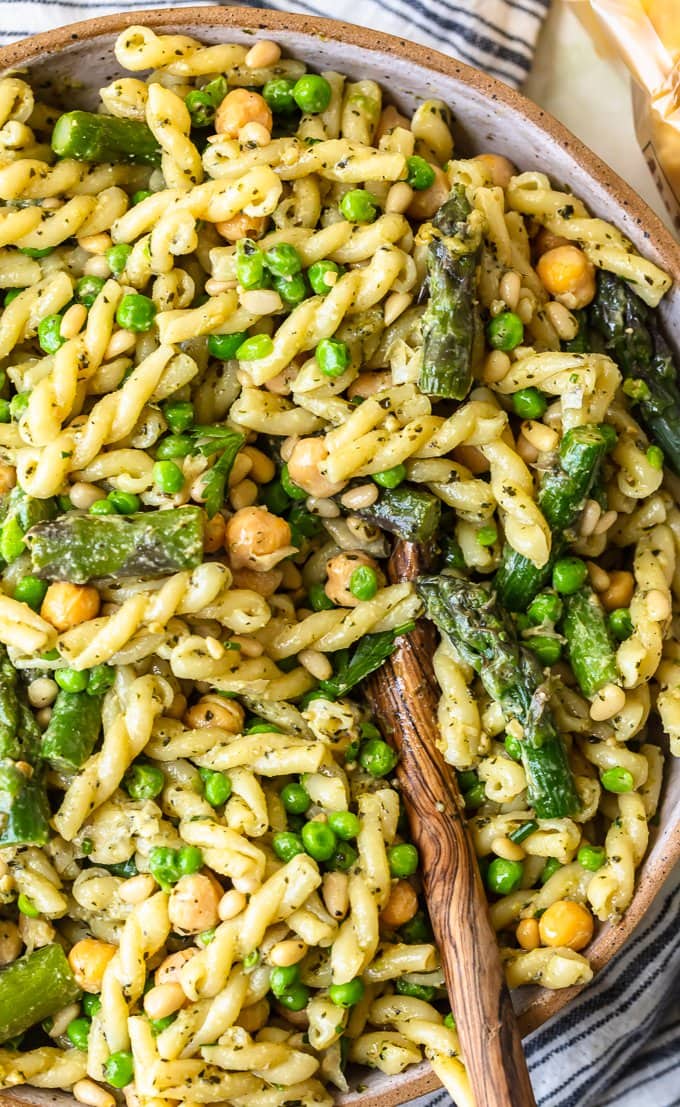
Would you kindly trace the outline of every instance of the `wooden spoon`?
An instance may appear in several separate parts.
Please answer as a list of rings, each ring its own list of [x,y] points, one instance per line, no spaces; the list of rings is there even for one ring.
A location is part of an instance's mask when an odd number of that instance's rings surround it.
[[[514,1011],[505,980],[476,860],[464,819],[464,807],[453,770],[446,764],[437,745],[436,717],[439,694],[431,662],[436,643],[434,627],[421,619],[413,631],[399,639],[399,644],[387,662],[366,681],[368,696],[383,732],[401,753],[397,773],[413,839],[420,853],[426,899],[462,1046],[465,1064],[478,1107],[536,1107]],[[426,568],[424,551],[416,544],[398,541],[388,567],[392,582],[413,579]]]

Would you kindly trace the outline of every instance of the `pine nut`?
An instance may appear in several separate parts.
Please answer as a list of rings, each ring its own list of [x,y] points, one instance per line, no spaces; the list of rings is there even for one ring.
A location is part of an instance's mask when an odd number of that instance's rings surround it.
[[[618,512],[614,510],[609,510],[601,515],[594,529],[593,534],[600,535],[606,533],[616,522],[618,518]]]
[[[671,615],[671,606],[669,598],[667,594],[658,589],[651,589],[646,596],[646,604],[648,613],[651,619],[658,622],[664,621]]]
[[[252,467],[252,460],[250,456],[243,451],[240,451],[237,456],[234,462],[229,476],[228,487],[233,488],[239,484],[250,474]]]
[[[209,278],[205,283],[205,292],[210,296],[215,296],[228,291],[236,287],[236,282],[230,281],[221,281],[215,278]]]
[[[87,252],[94,255],[103,255],[112,245],[112,240],[110,234],[103,232],[98,234],[89,236],[82,237],[77,239],[79,246]]]
[[[341,872],[327,872],[323,878],[323,899],[329,914],[336,919],[344,918],[349,909],[348,878],[346,874]]]
[[[530,443],[521,432],[517,440],[516,449],[519,456],[528,464],[534,464],[538,458],[539,454],[538,450]]]
[[[245,65],[250,68],[265,68],[273,66],[280,60],[281,54],[280,47],[274,42],[263,39],[254,44],[245,56]]]
[[[234,511],[251,506],[256,502],[258,495],[258,487],[255,482],[249,479],[245,479],[229,491],[229,501]]]
[[[600,595],[600,599],[607,612],[623,607],[629,607],[634,591],[634,577],[629,571],[617,570],[609,574],[609,585]]]
[[[240,302],[242,307],[247,311],[255,315],[267,315],[278,311],[283,307],[281,298],[275,290],[260,289],[254,290],[245,290],[240,293]]]
[[[221,920],[226,921],[235,917],[241,913],[245,908],[247,903],[246,896],[241,892],[234,889],[230,889],[222,897],[218,905],[218,913]]]
[[[610,682],[597,692],[590,708],[590,718],[598,722],[607,720],[618,714],[626,704],[626,695],[621,687]]]
[[[337,282],[338,278],[338,273],[334,271],[330,270],[324,274],[323,279],[323,283],[327,285],[330,288],[334,287]]]
[[[282,577],[281,582],[284,589],[294,591],[302,587],[303,581],[302,575],[295,565],[290,561],[286,559],[281,568]]]
[[[375,484],[372,482],[352,488],[342,495],[340,499],[343,506],[351,510],[357,510],[371,505],[376,502],[378,495],[378,490]]]
[[[214,660],[220,660],[224,655],[225,651],[223,645],[214,637],[209,635],[204,638],[205,647],[210,657]]]
[[[413,199],[414,192],[411,186],[405,181],[396,181],[390,188],[387,194],[385,205],[385,212],[392,213],[403,214],[409,207]]]
[[[580,536],[587,537],[594,533],[597,524],[601,515],[601,509],[599,503],[593,499],[587,500],[582,513],[579,528]]]
[[[250,477],[259,484],[268,483],[274,478],[276,471],[275,463],[260,450],[252,446],[245,446],[241,452],[241,454],[251,461],[251,466],[249,472]]]
[[[509,270],[503,274],[499,284],[499,293],[505,305],[509,310],[514,311],[517,306],[519,300],[521,289],[521,276],[517,271]]]
[[[516,313],[524,325],[529,324],[533,318],[535,307],[535,301],[533,295],[525,289],[519,299],[516,309]]]
[[[610,582],[610,577],[602,568],[592,561],[586,561],[590,582],[594,590],[599,593],[604,592],[609,588]]]
[[[56,699],[59,689],[57,684],[53,679],[46,677],[40,677],[32,681],[28,689],[28,698],[31,705],[36,708],[42,708],[49,707]]]
[[[79,1005],[74,1003],[63,1008],[53,1015],[51,1028],[48,1032],[49,1036],[54,1039],[65,1033],[70,1022],[78,1016],[80,1010]]]
[[[525,852],[520,845],[513,842],[507,837],[501,836],[494,839],[490,845],[494,853],[501,858],[511,861],[520,861],[526,856]]]
[[[271,964],[280,967],[287,967],[297,963],[305,956],[308,947],[305,942],[300,939],[289,939],[278,943],[270,950],[268,958]]]
[[[61,339],[68,340],[76,336],[81,330],[87,319],[87,308],[82,304],[74,304],[65,312],[61,322],[59,331]]]
[[[313,676],[319,680],[328,680],[332,675],[332,666],[326,655],[317,650],[311,649],[304,649],[298,655],[298,659],[301,665]]]
[[[73,484],[68,491],[68,494],[74,507],[81,510],[88,510],[91,505],[104,497],[103,491],[95,485],[88,482],[78,481]]]
[[[287,463],[300,437],[299,435],[291,435],[282,441],[280,448],[280,454],[283,461]]]
[[[264,125],[256,121],[250,121],[243,126],[238,134],[238,140],[241,145],[253,147],[266,147],[271,141],[271,133]]]
[[[389,295],[385,301],[384,310],[384,322],[387,327],[394,322],[410,305],[413,298],[409,293],[403,292],[394,292]]]
[[[232,879],[232,883],[235,889],[245,895],[249,895],[258,890],[261,886],[261,882],[254,876],[244,876],[242,877],[236,877]]]
[[[255,639],[242,635],[235,634],[230,637],[229,641],[240,647],[241,655],[251,658],[256,658],[261,656],[264,651],[264,646]]]
[[[45,707],[36,712],[36,720],[41,728],[45,729],[48,725],[50,721],[52,713],[51,707]]]
[[[311,513],[316,514],[323,518],[337,518],[341,513],[340,508],[333,500],[325,498],[321,498],[310,496],[306,502],[306,506]]]
[[[118,895],[124,902],[132,904],[137,904],[141,903],[150,897],[156,889],[156,883],[154,879],[150,874],[141,873],[123,882],[118,889]]]
[[[511,364],[510,359],[506,353],[499,350],[495,350],[488,355],[484,363],[483,378],[485,382],[490,383],[498,382],[506,376],[510,370]]]
[[[540,452],[547,452],[555,449],[559,441],[559,436],[553,429],[539,422],[532,420],[527,420],[522,423],[521,428],[522,433],[531,445]]]
[[[125,330],[120,330],[113,334],[106,348],[103,358],[104,361],[110,360],[127,351],[133,349],[136,343],[137,337],[133,332]]]
[[[519,720],[515,718],[510,720],[505,728],[507,733],[518,740],[522,739],[524,735],[524,729]]]
[[[178,982],[168,982],[156,985],[147,992],[144,998],[143,1004],[146,1014],[153,1020],[165,1017],[173,1013],[183,1006],[186,998],[185,993]]]
[[[89,1079],[83,1079],[76,1082],[72,1088],[72,1093],[77,1101],[84,1104],[88,1107],[115,1107],[116,1102],[114,1096],[104,1090],[100,1085]]]
[[[578,333],[579,326],[577,320],[569,310],[562,304],[555,301],[551,301],[545,306],[545,311],[548,318],[559,338],[566,341],[574,339]]]
[[[83,275],[90,276],[94,276],[106,279],[111,276],[111,269],[104,255],[92,255],[87,261],[83,267]]]

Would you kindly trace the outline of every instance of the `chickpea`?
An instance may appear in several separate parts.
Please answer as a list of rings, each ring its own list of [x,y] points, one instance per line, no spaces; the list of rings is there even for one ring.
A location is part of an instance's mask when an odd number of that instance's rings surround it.
[[[563,246],[570,245],[569,240],[550,231],[546,227],[542,227],[534,240],[534,249],[537,258],[551,250]]]
[[[276,592],[282,580],[282,570],[275,569],[257,572],[252,569],[243,568],[233,571],[233,584],[235,588],[242,588],[256,591],[266,599]]]
[[[97,616],[100,608],[100,597],[97,589],[89,585],[77,585],[62,581],[51,583],[46,593],[40,611],[41,616],[49,622],[59,631],[65,631]]]
[[[295,445],[288,460],[288,469],[291,480],[309,494],[318,498],[327,498],[339,492],[344,486],[346,482],[332,482],[321,473],[319,467],[328,457],[328,452],[322,437],[301,438]]]
[[[416,192],[406,214],[411,218],[417,220],[426,220],[431,218],[448,197],[450,190],[448,179],[442,169],[436,166],[431,166],[435,174],[435,180],[429,188]]]
[[[583,308],[591,302],[595,294],[595,268],[581,249],[572,245],[555,247],[542,255],[536,266],[538,274],[544,286],[554,297],[557,301],[571,310]]]
[[[384,583],[384,577],[375,559],[360,551],[351,551],[338,554],[329,560],[327,564],[327,582],[325,588],[326,595],[337,605],[348,607],[356,607],[361,601],[354,596],[349,588],[350,580],[353,572],[360,567],[370,567],[376,571],[380,584]]]
[[[275,564],[292,552],[290,526],[286,521],[268,512],[264,507],[250,506],[238,510],[227,523],[225,541],[231,564],[234,569],[250,568],[258,571],[272,569]]]
[[[87,938],[76,943],[72,948],[68,956],[69,962],[77,983],[82,990],[91,993],[98,993],[101,989],[102,981],[105,970],[116,952],[116,947],[108,943],[92,938]]]
[[[144,997],[143,1005],[146,1013],[153,1020],[164,1018],[180,1009],[186,1000],[186,995],[178,982],[174,981],[158,984],[150,989]]]
[[[244,710],[235,700],[226,699],[216,694],[204,696],[185,713],[184,718],[186,725],[192,728],[199,728],[213,726],[219,727],[231,733],[236,734],[240,733],[243,727],[244,719]]]
[[[418,910],[418,899],[414,887],[406,880],[399,880],[393,887],[389,898],[380,915],[380,922],[389,929],[396,929],[412,919]]]
[[[410,130],[410,122],[408,118],[403,115],[392,105],[388,105],[381,113],[376,130],[374,142],[378,144],[381,138],[398,127],[403,129]]]
[[[0,462],[0,493],[5,493],[11,490],[16,484],[16,471],[13,466]]]
[[[228,92],[218,107],[215,117],[215,129],[216,133],[236,138],[243,127],[250,122],[257,122],[271,132],[273,125],[272,112],[263,97],[258,93],[250,91],[244,88],[237,88]]]
[[[0,920],[0,965],[8,965],[18,957],[22,947],[22,942],[17,925],[13,922],[9,920]]]
[[[207,521],[204,533],[204,549],[206,553],[212,553],[216,552],[223,546],[226,527],[225,518],[219,513]]]
[[[390,370],[382,370],[380,371],[360,373],[350,385],[347,391],[347,396],[351,400],[357,397],[366,398],[376,393],[384,390],[390,387],[392,383],[392,378]]]
[[[203,874],[194,874],[181,877],[170,895],[168,906],[169,917],[173,928],[184,933],[198,933],[216,926],[219,921],[219,904],[224,891],[214,878]]]
[[[552,947],[566,947],[577,951],[586,947],[592,939],[594,927],[593,917],[585,906],[569,900],[558,900],[549,906],[539,920],[539,933],[543,944]]]
[[[540,945],[539,920],[532,918],[521,919],[516,928],[516,936],[518,943],[522,949],[531,950],[538,948]]]
[[[174,982],[179,982],[181,972],[185,964],[197,954],[198,950],[194,947],[182,949],[166,957],[156,970],[154,977],[155,984],[157,985]]]
[[[609,573],[609,584],[600,594],[600,599],[607,612],[623,607],[629,607],[634,591],[634,577],[629,571],[614,570]]]
[[[230,219],[215,223],[215,227],[218,233],[228,241],[234,243],[243,238],[247,237],[257,240],[264,235],[268,222],[268,217],[260,216],[252,216],[242,212]]]
[[[491,153],[485,153],[475,157],[473,160],[481,163],[487,172],[493,186],[507,189],[511,179],[516,173],[516,169],[512,162],[504,156]]]

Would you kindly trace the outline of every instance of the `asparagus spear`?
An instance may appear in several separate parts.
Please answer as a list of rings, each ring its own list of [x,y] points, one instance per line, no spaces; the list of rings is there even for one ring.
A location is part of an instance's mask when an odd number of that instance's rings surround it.
[[[53,943],[42,947],[16,960],[0,971],[0,1043],[14,1038],[79,998],[80,992],[63,949],[59,944]]]
[[[501,607],[483,586],[466,580],[447,576],[419,577],[415,586],[425,604],[427,614],[456,647],[462,659],[478,673],[488,694],[500,704],[506,718],[518,719],[524,731],[521,743],[522,759],[527,779],[529,801],[539,818],[553,818],[571,815],[579,809],[579,802],[564,746],[558,733],[549,705],[549,696],[540,664],[534,655],[519,644],[511,621]]]
[[[68,580],[74,583],[84,583],[94,579],[162,576],[167,573],[197,567],[203,559],[204,513],[198,507],[187,506],[162,511],[104,516],[69,514],[50,522],[39,524],[27,532],[25,539],[31,553],[33,572],[40,578],[50,580]]]
[[[615,652],[607,626],[605,613],[598,598],[592,589],[586,588],[564,598],[565,612],[562,629],[566,638],[569,661],[582,692],[590,699],[603,685],[617,680],[617,669]]]
[[[427,258],[430,300],[422,321],[423,339],[423,364],[418,385],[425,394],[463,400],[471,387],[473,359],[481,331],[481,322],[476,302],[476,273],[481,254],[481,228],[470,219],[471,209],[463,187],[457,185],[433,219],[434,235],[429,245]]]
[[[30,497],[17,485],[8,496],[0,532],[0,559],[9,564],[22,554],[26,548],[23,536],[30,527],[42,521],[53,519],[57,513],[57,504],[53,498],[42,500]]]
[[[49,837],[48,808],[38,759],[40,732],[32,712],[20,693],[17,674],[8,657],[4,646],[0,646],[0,846],[19,845],[43,845]]]
[[[61,157],[98,163],[111,162],[131,162],[157,166],[161,165],[161,149],[149,128],[140,121],[96,114],[78,110],[61,115],[54,126],[51,143],[55,153]]]
[[[434,536],[439,526],[441,514],[441,502],[433,493],[408,485],[402,484],[395,488],[383,490],[375,503],[368,507],[358,509],[355,513],[404,540],[411,541],[426,542]]]
[[[407,623],[397,629],[366,635],[361,639],[351,655],[346,658],[338,667],[333,677],[320,681],[319,690],[334,698],[341,697],[381,666],[396,648],[397,638],[413,629],[414,623]]]
[[[50,721],[42,737],[41,748],[41,755],[54,769],[66,771],[80,768],[93,751],[101,728],[101,697],[84,692],[78,693],[71,693],[61,690],[53,706]]]
[[[660,328],[658,317],[636,294],[624,280],[610,273],[599,271],[596,296],[589,310],[590,324],[601,337],[626,379],[638,382],[640,420],[649,433],[662,448],[671,467],[680,476],[680,389],[672,352]]]
[[[568,530],[574,523],[598,475],[601,461],[615,439],[613,429],[607,424],[590,424],[571,429],[564,435],[559,452],[559,465],[542,473],[537,500],[542,512],[552,531],[551,555],[547,564],[540,569],[506,543],[503,549],[501,562],[494,583],[503,606],[514,611],[523,611],[550,578],[555,562],[561,555],[568,543]]]

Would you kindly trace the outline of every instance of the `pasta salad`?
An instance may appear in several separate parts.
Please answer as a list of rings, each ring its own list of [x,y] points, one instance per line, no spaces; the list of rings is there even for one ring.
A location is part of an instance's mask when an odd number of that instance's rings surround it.
[[[114,47],[122,75],[101,91],[98,112],[55,109],[18,74],[0,78],[0,697],[0,1087],[64,1088],[90,1107],[173,1107],[177,1104],[324,1105],[349,1088],[348,1065],[397,1073],[426,1057],[461,1106],[472,1102],[396,774],[398,756],[377,725],[362,687],[423,616],[441,632],[432,663],[442,696],[431,736],[458,777],[509,984],[565,988],[591,980],[587,949],[597,922],[618,918],[630,903],[662,787],[665,745],[680,753],[680,649],[673,631],[679,541],[680,399],[674,362],[655,311],[671,281],[618,231],[541,173],[524,171],[496,153],[458,157],[447,104],[431,99],[406,118],[374,81],[314,70],[270,42],[212,45],[138,26],[124,29]],[[415,580],[391,581],[386,563],[396,543],[418,543],[433,569]]]

